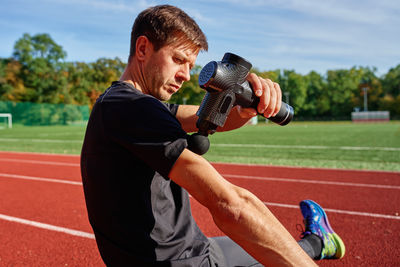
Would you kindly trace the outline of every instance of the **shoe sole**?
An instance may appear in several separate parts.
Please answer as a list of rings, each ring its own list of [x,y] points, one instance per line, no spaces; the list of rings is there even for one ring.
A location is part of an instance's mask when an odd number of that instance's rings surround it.
[[[334,232],[329,222],[327,215],[320,205],[315,202],[311,200],[306,201],[309,202],[310,202],[315,206],[319,213],[320,213],[324,216],[323,217],[324,222],[328,229],[331,233],[330,235],[331,235],[336,247],[336,252],[334,256],[330,258],[341,259],[345,254],[345,247],[344,243],[338,234]]]
[[[333,258],[340,259],[345,255],[345,246],[341,238],[334,232],[332,235],[334,243],[335,243],[336,248],[336,252]]]

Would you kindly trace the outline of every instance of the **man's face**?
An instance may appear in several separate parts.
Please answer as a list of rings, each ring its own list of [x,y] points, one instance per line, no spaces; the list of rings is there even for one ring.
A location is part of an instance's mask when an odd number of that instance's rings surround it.
[[[160,100],[165,101],[170,99],[172,95],[178,91],[182,85],[184,81],[188,81],[190,78],[190,71],[193,67],[197,58],[198,52],[188,48],[184,45],[168,45],[161,48],[157,51],[152,50],[152,51],[148,59],[144,64],[144,77],[147,93],[155,97]]]

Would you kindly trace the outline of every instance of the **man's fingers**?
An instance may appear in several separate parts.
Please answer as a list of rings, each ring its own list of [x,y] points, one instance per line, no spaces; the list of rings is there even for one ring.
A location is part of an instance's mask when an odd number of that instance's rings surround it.
[[[262,85],[263,90],[263,94],[260,97],[260,99],[258,107],[257,106],[259,114],[265,114],[266,111],[269,105],[270,100],[271,96],[271,89],[266,80],[261,78],[260,77],[260,81]]]
[[[281,102],[282,97],[282,93],[280,87],[280,85],[279,84],[274,82],[274,87],[277,93],[276,104],[277,102],[275,109],[275,111],[272,116],[276,116],[276,115],[279,111],[281,107],[282,101]]]
[[[247,78],[248,80],[251,84],[253,88],[253,90],[257,97],[261,97],[261,96],[263,93],[263,88],[260,79],[256,74],[252,73],[250,73]]]
[[[264,116],[267,118],[271,117],[274,114],[277,100],[277,94],[276,89],[273,82],[269,79],[265,79],[267,80],[264,80],[267,87],[268,87],[269,97],[267,103],[266,108],[264,112]],[[266,92],[267,94],[267,91]]]
[[[267,118],[274,116],[279,112],[281,105],[282,92],[278,83],[273,82],[269,79],[264,79],[260,77],[253,73],[250,73],[247,79],[253,87],[253,90],[257,97],[261,98],[260,99],[257,109],[258,113],[263,114]]]

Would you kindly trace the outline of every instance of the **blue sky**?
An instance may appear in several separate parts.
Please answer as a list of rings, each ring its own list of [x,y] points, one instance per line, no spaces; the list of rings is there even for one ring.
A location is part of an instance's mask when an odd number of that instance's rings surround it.
[[[25,33],[33,35],[39,33],[48,33],[67,53],[67,61],[80,61],[91,62],[101,57],[113,58],[118,57],[126,61],[129,50],[130,29],[137,14],[145,8],[154,5],[167,3],[180,7],[196,20],[207,36],[209,43],[209,52],[201,53],[196,63],[202,66],[212,60],[220,60],[225,52],[233,52],[247,59],[260,70],[289,69],[305,74],[312,70],[325,74],[327,70],[344,68],[348,69],[354,66],[376,67],[379,75],[386,73],[389,69],[400,64],[400,2],[395,0],[237,0],[158,1],[154,0],[0,0],[1,11],[0,16],[0,57],[8,57],[12,55],[14,43]]]

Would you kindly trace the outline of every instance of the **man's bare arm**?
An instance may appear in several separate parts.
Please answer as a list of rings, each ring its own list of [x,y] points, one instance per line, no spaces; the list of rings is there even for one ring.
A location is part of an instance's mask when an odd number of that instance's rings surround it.
[[[210,211],[214,221],[219,228],[233,240],[241,246],[250,254],[261,263],[265,265],[276,266],[316,266],[311,259],[300,247],[294,239],[261,201],[251,193],[244,189],[230,183],[226,180],[202,157],[197,155],[189,150],[185,149],[174,165],[169,175],[172,180],[187,190],[190,194]]]
[[[189,133],[192,132],[197,132],[196,122],[198,118],[196,114],[199,107],[200,106],[194,105],[179,105],[176,116],[180,123],[181,123],[182,127],[185,131]]]

